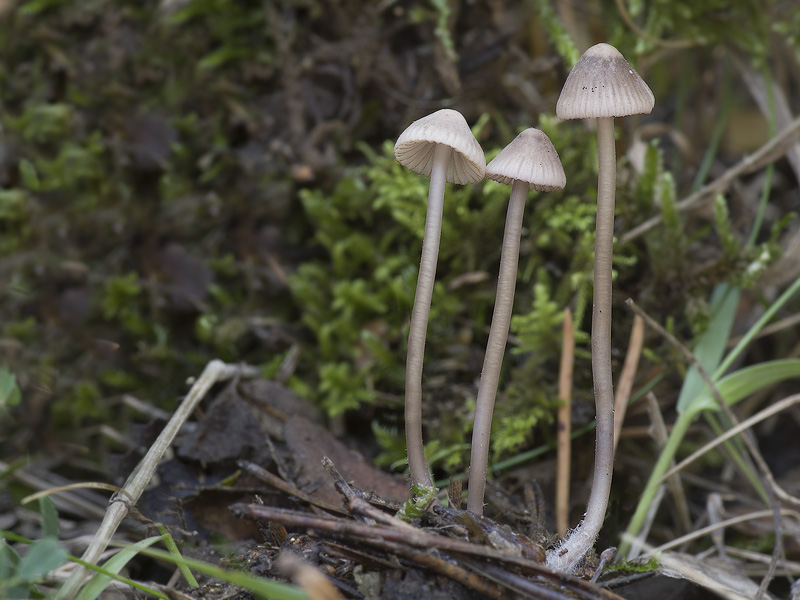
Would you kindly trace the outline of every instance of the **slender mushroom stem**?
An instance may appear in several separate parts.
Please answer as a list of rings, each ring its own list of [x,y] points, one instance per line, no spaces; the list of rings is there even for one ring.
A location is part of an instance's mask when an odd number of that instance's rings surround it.
[[[612,257],[613,246],[616,164],[613,117],[597,118],[599,170],[598,180],[592,325],[591,340],[593,381],[596,409],[596,437],[595,462],[592,485],[584,519],[558,549],[548,557],[548,565],[562,571],[570,572],[594,543],[604,522],[612,480],[614,449],[614,405],[611,357]]]
[[[424,448],[422,432],[422,374],[427,327],[434,285],[440,241],[446,177],[448,165],[453,151],[451,147],[443,144],[437,144],[434,153],[429,190],[425,229],[418,278],[409,331],[405,386],[405,425],[408,460],[412,484],[433,485],[424,454]]]
[[[530,184],[516,179],[513,184],[507,214],[502,247],[496,298],[487,346],[477,398],[471,449],[468,496],[468,510],[476,514],[482,514],[485,490],[492,417],[499,381],[503,357],[507,341],[515,291],[522,224],[525,203]]]
[[[614,450],[614,406],[611,351],[612,291],[612,263],[616,173],[616,165],[613,118],[597,118],[599,168],[598,177],[593,303],[591,343],[593,376],[597,426],[596,437],[596,460],[591,493],[587,506],[585,525],[596,536],[603,524],[611,486]]]

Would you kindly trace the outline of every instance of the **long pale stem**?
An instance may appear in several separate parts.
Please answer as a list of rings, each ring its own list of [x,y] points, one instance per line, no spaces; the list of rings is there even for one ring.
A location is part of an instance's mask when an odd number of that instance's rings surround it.
[[[412,311],[408,343],[405,387],[405,418],[407,453],[412,484],[432,485],[432,481],[425,457],[422,432],[422,374],[427,327],[435,278],[440,241],[447,167],[452,155],[452,149],[448,146],[440,144],[435,148],[429,190],[425,229],[416,292]]]
[[[614,450],[614,406],[611,357],[612,260],[616,174],[616,165],[613,118],[597,118],[599,162],[592,323],[591,342],[593,379],[597,426],[596,431],[595,465],[590,495],[584,520],[557,549],[548,556],[548,565],[561,571],[570,572],[587,551],[592,547],[603,524],[611,486]]]
[[[488,457],[492,418],[499,381],[503,357],[507,341],[515,291],[522,222],[529,183],[515,181],[513,185],[508,208],[502,248],[496,298],[482,371],[477,398],[471,449],[468,496],[468,510],[477,514],[482,514],[488,465]]]

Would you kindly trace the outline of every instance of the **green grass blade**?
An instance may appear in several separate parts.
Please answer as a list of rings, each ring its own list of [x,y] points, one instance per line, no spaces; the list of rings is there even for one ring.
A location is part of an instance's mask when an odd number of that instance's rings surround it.
[[[800,378],[800,359],[782,359],[762,363],[741,369],[721,379],[717,384],[717,388],[722,398],[727,404],[732,405],[753,393],[769,385],[793,378]],[[691,404],[691,411],[695,413],[706,410],[719,410],[719,405],[706,387]]]
[[[163,524],[159,524],[158,527],[160,533],[162,534],[164,543],[167,549],[172,556],[180,557],[181,555],[180,551],[172,536]],[[200,586],[189,568],[185,564],[178,563],[178,567],[182,575],[190,587],[196,588]]]
[[[714,290],[711,301],[711,318],[708,329],[698,338],[698,342],[694,348],[694,354],[699,363],[708,374],[713,373],[719,364],[729,338],[741,290],[727,284],[719,284]],[[683,383],[679,397],[677,407],[678,413],[694,412],[693,403],[697,401],[705,387],[705,383],[697,370],[693,367],[689,371]]]
[[[251,592],[258,597],[276,600],[309,600],[309,596],[303,589],[296,586],[260,577],[241,571],[233,571],[202,561],[182,556],[178,557],[171,555],[167,552],[148,547],[142,553],[177,564],[182,563],[193,570],[222,580],[247,590]]]
[[[103,568],[106,572],[116,575],[124,568],[127,563],[144,550],[153,544],[163,539],[163,536],[159,535],[144,539],[123,549],[104,563]],[[100,595],[110,582],[112,578],[110,574],[97,572],[91,579],[81,590],[75,600],[94,600]]]

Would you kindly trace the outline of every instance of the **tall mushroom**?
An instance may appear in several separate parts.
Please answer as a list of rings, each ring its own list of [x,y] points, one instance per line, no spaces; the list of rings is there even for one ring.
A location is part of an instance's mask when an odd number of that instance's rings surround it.
[[[541,130],[530,128],[521,133],[496,156],[486,167],[486,177],[507,185],[512,185],[502,247],[496,297],[477,398],[472,440],[468,495],[468,510],[479,515],[483,513],[483,506],[487,472],[491,425],[503,357],[507,341],[515,290],[522,223],[526,198],[529,190],[548,191],[564,188],[567,179],[555,148],[547,136]]]
[[[600,43],[588,49],[577,62],[568,76],[556,105],[556,115],[562,119],[596,118],[598,139],[598,181],[591,348],[597,428],[596,433],[595,465],[591,490],[584,519],[558,547],[548,555],[547,564],[557,570],[570,572],[593,545],[602,526],[606,512],[612,477],[614,449],[613,434],[614,426],[611,357],[612,260],[616,174],[614,117],[650,113],[655,103],[652,91],[616,48],[608,44]]]
[[[394,148],[394,154],[400,165],[431,178],[421,259],[409,333],[405,386],[405,419],[407,451],[412,484],[433,485],[425,457],[422,434],[422,373],[427,326],[434,284],[440,240],[445,187],[446,182],[461,184],[475,183],[483,179],[486,165],[484,154],[462,115],[454,110],[442,109],[411,124],[399,137]]]

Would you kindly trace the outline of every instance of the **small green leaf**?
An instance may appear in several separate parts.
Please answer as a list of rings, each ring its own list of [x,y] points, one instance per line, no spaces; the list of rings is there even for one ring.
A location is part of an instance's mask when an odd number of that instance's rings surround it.
[[[21,559],[17,573],[19,578],[23,581],[33,583],[44,577],[47,573],[61,566],[67,559],[67,551],[61,547],[57,539],[47,537],[38,541],[31,545],[28,551]]]
[[[59,521],[57,511],[54,503],[50,497],[43,497],[39,499],[39,511],[42,517],[42,531],[43,537],[58,538],[59,528]]]
[[[25,187],[35,191],[40,189],[41,185],[36,168],[31,162],[25,159],[21,159],[18,166],[21,179]]]
[[[16,382],[16,378],[15,374],[11,373],[4,364],[0,368],[0,407],[5,406],[17,406],[21,400],[21,392]]]
[[[10,546],[5,538],[0,538],[0,582],[10,578],[14,572],[21,559],[18,553]],[[0,589],[2,589],[1,584]]]

